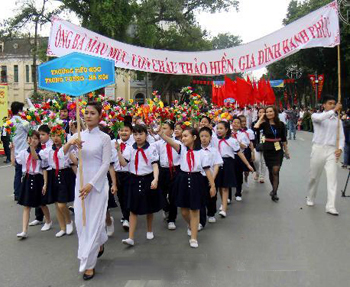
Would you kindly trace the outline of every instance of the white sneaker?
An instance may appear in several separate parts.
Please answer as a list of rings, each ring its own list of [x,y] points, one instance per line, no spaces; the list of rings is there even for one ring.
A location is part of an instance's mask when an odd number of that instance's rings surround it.
[[[122,225],[125,231],[128,231],[129,229],[129,221],[128,220],[124,220]]]
[[[131,246],[134,246],[134,240],[130,238],[126,239],[123,239],[122,242],[123,244]]]
[[[198,246],[198,241],[194,239],[190,239],[189,241],[191,249],[192,248],[198,248],[199,244]]]
[[[176,228],[176,226],[174,222],[169,222],[168,225],[168,230],[175,230]]]
[[[202,224],[199,223],[198,227],[198,231],[204,230],[202,229],[204,228]]]
[[[56,232],[56,236],[55,234],[56,238],[59,238],[67,234],[66,233],[64,230],[60,230],[57,234]]]
[[[43,221],[40,221],[35,219],[35,220],[29,223],[29,226],[35,226],[43,224]]]
[[[238,196],[234,199],[236,199],[236,201],[241,202],[242,201],[242,197]]]
[[[66,225],[66,233],[67,235],[71,235],[73,233],[74,229],[74,226],[72,221],[71,223]]]
[[[260,183],[264,183],[265,181],[264,180],[264,176],[260,175],[259,180]]]
[[[222,210],[222,211],[219,212],[219,214],[222,218],[226,218],[226,212]]]
[[[216,218],[214,217],[209,217],[208,220],[209,223],[216,223]]]
[[[111,217],[111,224],[109,227],[108,225],[106,226],[107,232],[107,236],[109,237],[113,235],[114,231],[114,219],[115,218]]]
[[[222,211],[223,207],[223,205],[220,205],[219,210],[220,211]]]
[[[146,237],[149,241],[150,240],[154,239],[154,235],[153,232],[147,232]]]
[[[314,206],[314,202],[308,198],[307,197],[306,204],[308,206]]]
[[[187,235],[190,236],[191,236],[191,231],[189,227],[187,229]]]
[[[43,227],[42,226],[41,231],[47,231],[51,229],[52,225],[52,221],[49,223],[45,223]]]
[[[227,202],[228,205],[231,204],[231,198],[230,200],[228,197]]]
[[[339,212],[334,208],[332,209],[325,210],[327,211],[325,212],[331,215],[338,216],[339,214]]]
[[[18,233],[17,236],[19,240],[26,239],[28,236],[26,232],[20,232],[22,233]]]

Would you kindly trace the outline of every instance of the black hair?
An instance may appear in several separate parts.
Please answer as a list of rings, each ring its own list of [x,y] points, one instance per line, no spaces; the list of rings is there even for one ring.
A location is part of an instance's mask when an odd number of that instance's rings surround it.
[[[198,130],[192,127],[187,127],[183,130],[185,131],[189,131],[192,136],[196,136],[196,138],[194,142],[193,150],[200,150],[201,148],[201,144],[199,135]]]
[[[127,123],[132,123],[132,116],[128,115],[127,115],[125,116],[124,117],[124,124]]]
[[[329,101],[334,101],[332,100],[336,101],[336,98],[334,96],[330,95],[326,95],[322,97],[322,104],[324,104]]]
[[[175,123],[174,127],[179,126],[181,127],[181,130],[184,123],[181,121],[179,121]]]
[[[101,124],[99,124],[99,129],[103,132],[109,135],[110,129],[109,127]]]
[[[13,115],[17,115],[20,111],[23,111],[24,103],[18,102],[19,101],[14,101],[11,105],[11,111]]]
[[[202,119],[207,119],[210,125],[211,123],[211,119],[207,116],[202,116],[200,120],[201,123]]]
[[[239,118],[241,122],[242,118],[246,119],[246,116],[244,115],[240,115],[236,118]]]
[[[132,131],[130,132],[133,132],[133,128],[132,123],[127,121],[128,122],[124,122],[124,126],[122,126],[128,128]]]
[[[227,128],[227,132],[225,138],[227,138],[231,137],[231,133],[232,133],[231,129],[230,124],[228,121],[221,121],[217,124],[220,125],[218,124],[223,124],[225,128],[226,130]],[[234,117],[233,120],[235,119],[239,119],[238,117]]]
[[[40,136],[39,132],[35,130],[32,130],[29,134],[28,132],[28,137],[31,137],[36,136],[38,138],[39,142],[37,146],[36,145],[35,150],[37,150],[41,149]]]
[[[208,132],[210,135],[211,137],[213,133],[211,129],[207,127],[203,127],[199,130],[199,134],[201,134],[203,132]]]
[[[77,121],[73,121],[72,124],[76,129],[77,127]]]
[[[268,124],[269,120],[267,118],[266,113],[267,109],[271,108],[271,110],[272,108],[275,114],[274,119],[273,119],[276,126],[281,126],[282,124],[282,123],[279,118],[278,112],[276,106],[270,105],[265,108],[265,120]]]
[[[102,113],[102,105],[100,103],[94,102],[90,102],[88,103],[87,103],[86,107],[91,106],[96,109],[99,115],[103,114]]]
[[[133,133],[146,133],[144,134],[148,135],[147,127],[144,125],[135,125],[133,128]]]
[[[38,129],[39,132],[43,132],[49,134],[50,134],[50,129],[48,125],[46,124],[42,124],[44,125],[41,125]]]
[[[169,120],[165,121],[164,124],[167,124],[170,128],[172,130],[174,130],[175,126],[175,123],[173,121]]]

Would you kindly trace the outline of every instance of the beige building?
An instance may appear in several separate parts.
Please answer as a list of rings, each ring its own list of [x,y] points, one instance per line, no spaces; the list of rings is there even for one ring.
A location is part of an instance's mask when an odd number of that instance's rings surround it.
[[[12,40],[0,41],[0,83],[8,83],[9,96],[8,100],[10,105],[13,101],[25,102],[33,93],[33,70],[32,65],[33,61],[32,56],[32,51],[34,40],[24,39],[10,39]],[[141,103],[145,101],[146,97],[151,98],[152,96],[152,81],[144,79],[140,81],[136,79],[136,74],[131,71],[127,72],[118,72],[116,75],[116,83],[113,85],[105,88],[105,93],[109,99],[116,99],[118,96],[126,99],[133,99]],[[47,38],[39,38],[39,45],[47,43]],[[41,65],[41,61],[38,58],[37,65]],[[39,92],[50,94],[50,92],[44,91]]]

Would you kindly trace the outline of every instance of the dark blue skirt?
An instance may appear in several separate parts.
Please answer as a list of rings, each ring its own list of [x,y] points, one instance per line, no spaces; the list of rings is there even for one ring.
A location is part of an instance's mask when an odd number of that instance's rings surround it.
[[[107,208],[110,209],[110,208],[114,208],[118,207],[118,206],[115,199],[115,195],[112,194],[111,190],[112,184],[112,180],[110,174],[110,173],[108,170],[107,176],[109,185],[109,189],[108,204]]]
[[[76,176],[71,167],[63,169],[62,169],[58,171],[58,175],[56,177],[56,170],[53,169],[50,175],[49,181],[51,181],[50,188],[52,189],[48,192],[50,192],[54,195],[55,201],[56,202],[60,203],[64,203],[73,202],[75,197],[75,188]]]
[[[235,160],[230,157],[226,157],[228,158],[223,158],[223,164],[219,169],[219,171],[215,181],[215,184],[217,188],[229,188],[236,187],[235,166]]]
[[[174,185],[175,205],[181,208],[188,208],[192,210],[198,210],[202,208],[205,204],[206,192],[205,184],[205,180],[201,173],[197,172],[195,173],[191,173],[180,171],[175,180]]]
[[[43,203],[46,205],[52,204],[56,202],[56,199],[55,192],[52,186],[55,184],[53,180],[52,181],[53,175],[52,176],[53,170],[51,169],[52,170],[47,170],[47,177],[48,177],[46,194],[43,197]]]
[[[39,174],[34,175],[26,174],[25,174],[22,179],[21,188],[18,201],[18,204],[23,206],[34,207],[39,207],[43,205],[45,205],[43,199],[42,190],[44,183],[43,175]]]
[[[165,206],[164,198],[161,193],[160,189],[151,190],[151,182],[154,180],[153,173],[147,175],[141,176],[137,176],[133,174],[130,175],[130,180],[128,194],[128,210],[137,215],[142,215],[155,213],[161,210]]]

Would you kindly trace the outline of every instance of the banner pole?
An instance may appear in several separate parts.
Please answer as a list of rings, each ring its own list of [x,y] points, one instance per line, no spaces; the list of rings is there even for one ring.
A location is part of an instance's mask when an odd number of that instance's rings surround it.
[[[337,45],[338,57],[338,103],[341,103],[341,66],[340,55],[341,57],[340,50],[340,42],[338,46]],[[341,124],[340,126],[341,116],[341,111],[338,111],[338,122],[337,131],[337,135],[336,144],[338,150],[340,146],[340,130]]]
[[[82,188],[83,188],[84,184],[83,176],[83,172],[82,165],[83,167],[82,156],[82,151],[80,147],[78,151],[79,171],[79,178],[80,180],[79,185],[80,183],[79,190]],[[77,125],[78,135],[78,139],[81,140],[81,121],[80,116],[79,101],[79,97],[76,97],[76,115]],[[86,214],[84,198],[81,198],[82,206],[82,215],[83,225],[85,228],[86,224]]]

